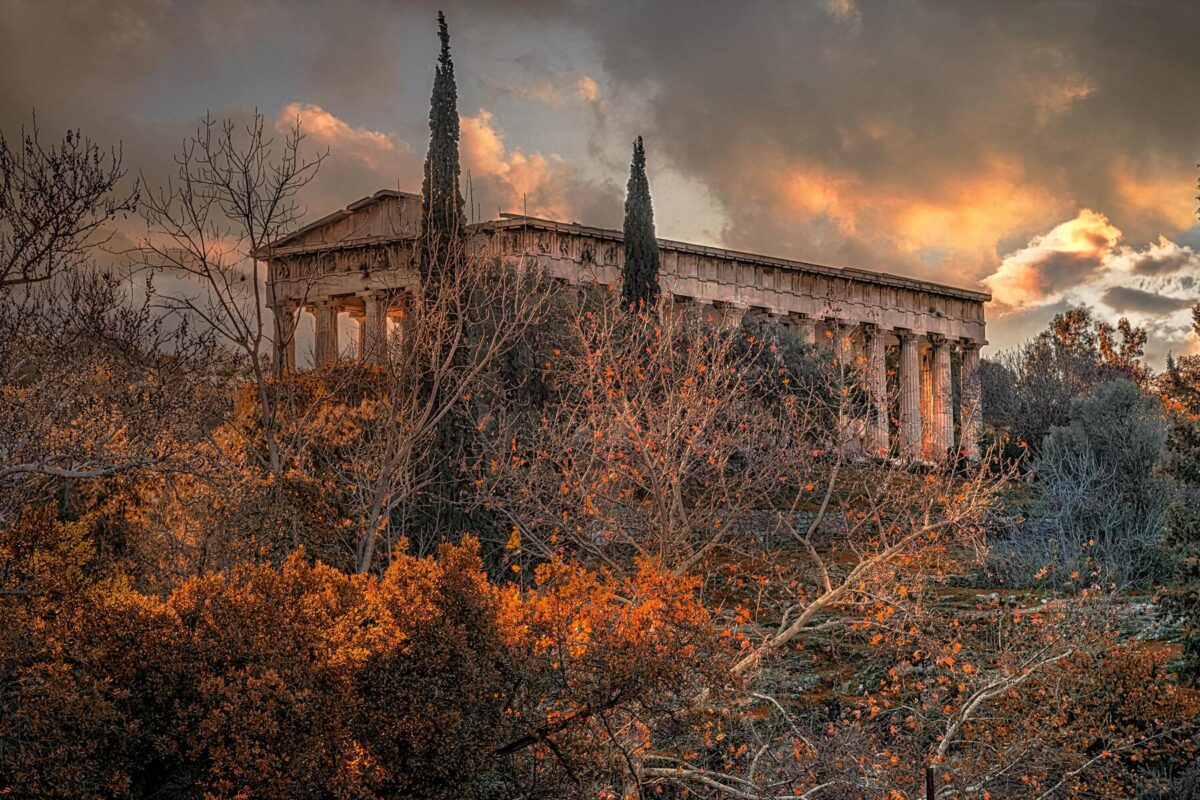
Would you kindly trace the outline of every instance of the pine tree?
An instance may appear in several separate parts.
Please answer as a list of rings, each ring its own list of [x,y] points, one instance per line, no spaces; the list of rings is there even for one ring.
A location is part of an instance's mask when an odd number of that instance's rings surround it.
[[[651,307],[657,302],[660,290],[658,280],[659,254],[654,225],[652,204],[646,170],[645,152],[642,137],[638,136],[634,143],[625,204],[624,237],[624,252],[625,256],[622,291],[622,300],[626,305]]]
[[[445,263],[464,233],[464,200],[459,186],[460,175],[459,148],[460,128],[457,106],[457,92],[449,44],[449,36],[444,14],[439,10],[438,21],[441,47],[432,90],[429,120],[430,138],[424,169],[422,192],[422,239],[423,251],[421,260],[422,278],[428,277],[438,263]]]

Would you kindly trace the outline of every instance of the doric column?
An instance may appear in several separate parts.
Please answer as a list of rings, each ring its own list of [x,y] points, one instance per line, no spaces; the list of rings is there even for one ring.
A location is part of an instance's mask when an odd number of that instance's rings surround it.
[[[349,318],[356,323],[353,333],[353,357],[360,360],[364,357],[365,351],[365,314],[353,308],[347,311]]]
[[[315,358],[317,365],[329,364],[337,360],[338,352],[337,308],[328,301],[321,301],[313,305],[313,312],[316,320],[315,329]]]
[[[812,345],[816,343],[816,335],[815,320],[807,315],[794,313],[787,316],[789,324],[794,328],[800,341],[805,344]]]
[[[929,457],[942,460],[952,448],[954,434],[952,401],[953,397],[950,344],[943,338],[939,337],[932,342],[931,355],[931,418],[932,424],[929,440]]]
[[[867,345],[866,368],[866,382],[870,405],[870,417],[867,421],[867,453],[872,456],[886,456],[889,449],[889,405],[887,393],[886,364],[886,342],[887,332],[878,326],[871,328]]]
[[[389,327],[388,323],[384,321],[384,337],[388,343],[385,347],[392,348],[406,345],[409,312],[412,298],[410,294],[398,294],[391,296],[384,307],[385,313],[385,320],[393,320],[395,324]]]
[[[387,300],[376,292],[364,296],[365,312],[362,320],[361,339],[361,357],[365,360],[380,364],[386,356],[387,344]]]
[[[846,382],[855,384],[858,382],[857,367],[855,356],[855,334],[858,326],[852,322],[835,318],[830,318],[826,320],[828,334],[825,338],[825,345],[828,349],[828,353],[838,371],[843,375]]]
[[[748,308],[746,305],[730,301],[719,301],[714,304],[717,311],[719,324],[724,327],[739,327]]]
[[[672,301],[666,305],[667,312],[674,320],[683,320],[695,312],[697,305],[694,299],[685,295],[671,294]]]
[[[296,370],[296,308],[293,304],[281,303],[274,308],[273,346],[277,362],[284,372],[293,374]]]
[[[915,457],[920,455],[922,443],[921,396],[920,380],[921,368],[918,338],[915,333],[905,331],[898,334],[900,341],[899,385],[900,389],[900,410],[899,431],[902,449],[905,455]]]
[[[923,457],[930,458],[934,448],[932,442],[934,426],[932,358],[932,345],[919,349],[920,357],[920,412],[922,427],[922,438],[921,453]]]
[[[856,357],[856,334],[859,326],[852,322],[839,319],[830,319],[829,323],[832,334],[830,347],[834,366],[834,375],[838,377],[841,394],[838,420],[841,445],[845,451],[857,455],[862,454],[864,443],[865,421],[856,416],[850,407],[850,390],[860,384],[860,372]]]
[[[980,459],[979,438],[982,422],[980,368],[980,344],[975,342],[964,342],[962,346],[961,383],[960,397],[961,401],[961,418],[960,451],[969,459]]]

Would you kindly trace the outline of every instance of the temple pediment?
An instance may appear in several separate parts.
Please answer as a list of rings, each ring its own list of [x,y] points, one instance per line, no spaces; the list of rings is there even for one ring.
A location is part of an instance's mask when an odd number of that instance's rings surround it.
[[[415,238],[420,229],[421,201],[420,195],[392,190],[381,190],[342,209],[319,219],[274,242],[269,253],[264,252],[259,256],[265,258],[297,253],[353,247],[361,247]]]

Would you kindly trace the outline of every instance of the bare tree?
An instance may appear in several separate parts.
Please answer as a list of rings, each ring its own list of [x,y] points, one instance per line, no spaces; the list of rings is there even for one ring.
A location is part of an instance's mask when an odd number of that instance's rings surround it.
[[[422,291],[412,294],[398,333],[392,337],[381,366],[379,389],[371,401],[378,405],[347,459],[345,477],[359,505],[361,517],[355,544],[355,562],[360,573],[374,566],[381,539],[391,547],[390,521],[394,511],[423,491],[438,475],[437,463],[431,457],[436,431],[453,411],[487,392],[486,385],[500,358],[547,314],[552,295],[550,278],[532,262],[504,264],[456,247],[448,258],[454,262],[428,276]]]
[[[0,288],[22,286],[50,281],[57,274],[87,262],[92,249],[112,235],[105,227],[112,220],[135,209],[138,197],[137,183],[124,193],[117,190],[126,173],[122,166],[122,152],[119,147],[107,152],[77,130],[68,131],[57,145],[43,145],[35,118],[29,130],[23,130],[15,146],[0,132]]]
[[[202,471],[194,446],[205,436],[204,425],[216,410],[209,376],[215,355],[209,335],[196,334],[185,326],[169,327],[152,309],[153,288],[139,301],[132,296],[129,285],[94,267],[76,267],[50,281],[27,286],[20,297],[0,296],[0,496],[0,523],[16,508],[42,493],[67,502],[71,487],[79,481],[100,479],[134,471],[169,473]]]
[[[479,454],[477,469],[485,504],[508,520],[529,557],[545,560],[564,549],[619,571],[628,567],[633,556],[662,556],[680,574],[691,571],[706,557],[730,542],[732,532],[754,533],[763,518],[773,527],[772,515],[759,513],[788,479],[789,465],[812,461],[813,441],[829,439],[814,429],[818,417],[799,410],[813,407],[812,398],[796,393],[780,404],[762,401],[777,389],[775,376],[751,369],[757,351],[739,349],[738,333],[662,307],[659,313],[630,315],[612,295],[577,304],[545,371],[555,399],[532,420],[513,416],[499,422],[497,432]]]
[[[207,401],[205,376],[213,355],[210,338],[183,326],[169,326],[152,310],[153,286],[136,287],[95,264],[95,256],[115,231],[107,224],[134,208],[138,197],[136,182],[126,194],[117,190],[125,174],[119,148],[107,152],[77,131],[69,131],[56,146],[42,144],[36,122],[14,150],[0,133],[0,423],[0,523],[23,503],[52,496],[69,505],[76,484],[139,471],[166,473],[198,469],[193,453]]]
[[[266,447],[263,468],[276,476],[282,473],[288,459],[278,435],[279,393],[275,390],[284,370],[280,355],[295,334],[296,321],[272,316],[275,286],[261,256],[269,257],[271,244],[297,227],[305,211],[296,197],[313,178],[327,154],[301,155],[304,138],[298,119],[278,144],[265,128],[264,116],[257,109],[244,127],[229,118],[219,123],[207,116],[175,157],[176,175],[164,186],[148,193],[141,206],[148,228],[137,255],[141,267],[156,272],[166,271],[183,278],[178,288],[160,296],[160,307],[207,327],[241,356],[258,395],[261,431]]]

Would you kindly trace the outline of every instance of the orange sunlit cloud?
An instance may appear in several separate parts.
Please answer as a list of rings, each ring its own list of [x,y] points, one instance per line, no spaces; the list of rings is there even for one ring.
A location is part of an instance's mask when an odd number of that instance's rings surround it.
[[[284,130],[298,119],[304,132],[317,144],[337,153],[338,157],[356,160],[370,168],[382,170],[398,157],[411,155],[413,148],[393,134],[353,127],[340,118],[318,105],[293,102],[283,107],[277,121],[277,129]]]
[[[1120,159],[1112,167],[1112,178],[1118,199],[1123,203],[1128,211],[1135,212],[1131,216],[1149,227],[1163,226],[1176,230],[1183,230],[1189,227],[1195,219],[1194,182],[1192,175],[1176,166],[1172,169],[1157,170],[1149,173],[1133,169],[1125,159]]]
[[[1051,192],[1027,180],[1021,165],[1010,159],[992,158],[978,173],[944,178],[919,186],[897,182],[880,184],[812,165],[791,168],[777,182],[777,190],[784,213],[806,221],[821,216],[833,222],[840,236],[885,240],[892,248],[911,255],[931,248],[946,252],[949,263],[964,263],[979,271],[994,263],[998,242],[1016,230],[1034,230],[1061,205]]]
[[[1014,308],[1054,300],[1066,289],[1084,282],[1101,270],[1106,255],[1119,241],[1121,233],[1105,216],[1089,209],[1083,209],[1074,219],[1057,225],[1046,234],[1034,237],[1026,247],[1006,257],[996,271],[982,282],[990,289],[997,304]]]
[[[590,103],[594,103],[598,101],[600,97],[600,89],[598,83],[589,76],[585,75],[579,78],[577,85],[579,96],[586,101]]]
[[[528,154],[507,148],[493,114],[482,108],[477,115],[461,117],[461,151],[464,170],[469,170],[474,180],[488,181],[507,210],[527,210],[530,215],[570,220],[573,216],[573,207],[568,198],[573,168],[556,154],[546,156],[539,152]]]

